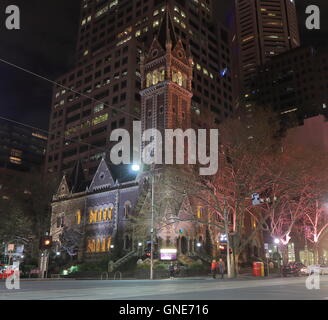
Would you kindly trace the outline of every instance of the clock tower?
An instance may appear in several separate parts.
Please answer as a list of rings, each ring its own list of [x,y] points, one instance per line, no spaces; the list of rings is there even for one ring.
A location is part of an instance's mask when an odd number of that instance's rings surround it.
[[[150,129],[157,129],[163,134],[165,129],[181,129],[185,130],[191,127],[191,117],[190,113],[191,109],[193,64],[189,48],[185,48],[181,40],[176,37],[170,11],[169,5],[167,5],[158,33],[154,38],[149,51],[141,57],[141,107],[142,131]]]

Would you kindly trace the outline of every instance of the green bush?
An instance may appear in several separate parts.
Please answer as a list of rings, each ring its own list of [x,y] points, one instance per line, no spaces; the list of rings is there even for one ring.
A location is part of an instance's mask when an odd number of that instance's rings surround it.
[[[137,269],[140,270],[149,270],[150,269],[150,265],[148,264],[139,264],[138,266],[137,264]]]

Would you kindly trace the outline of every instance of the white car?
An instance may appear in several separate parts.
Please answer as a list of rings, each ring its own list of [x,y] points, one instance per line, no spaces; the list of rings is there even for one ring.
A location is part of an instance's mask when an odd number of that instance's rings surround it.
[[[324,275],[328,274],[328,266],[323,264],[321,265],[311,265],[302,269],[301,272],[309,275],[310,274],[316,273],[317,274]]]

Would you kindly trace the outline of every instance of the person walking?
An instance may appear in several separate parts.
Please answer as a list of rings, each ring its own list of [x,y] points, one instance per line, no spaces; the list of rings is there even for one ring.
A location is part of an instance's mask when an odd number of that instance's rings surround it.
[[[174,279],[174,275],[175,267],[172,261],[171,264],[169,266],[169,271],[170,279]]]
[[[221,279],[225,278],[224,277],[225,268],[225,264],[223,260],[222,259],[221,257],[218,263],[217,262],[217,267],[218,271],[221,275]]]
[[[213,279],[216,279],[217,268],[217,264],[216,260],[213,260],[211,264],[211,272]]]

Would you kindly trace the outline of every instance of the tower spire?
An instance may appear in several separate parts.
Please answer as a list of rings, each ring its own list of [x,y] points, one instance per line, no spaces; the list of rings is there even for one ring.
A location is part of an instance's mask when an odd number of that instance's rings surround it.
[[[164,50],[166,47],[166,43],[171,43],[173,48],[177,43],[177,38],[174,30],[174,26],[172,21],[169,1],[166,1],[166,5],[165,14],[162,20],[157,37],[159,42],[163,48]]]

